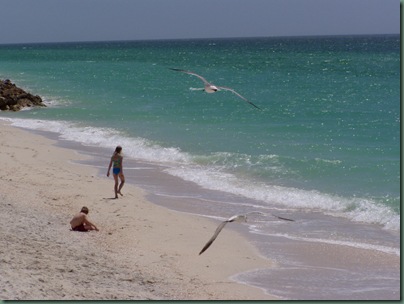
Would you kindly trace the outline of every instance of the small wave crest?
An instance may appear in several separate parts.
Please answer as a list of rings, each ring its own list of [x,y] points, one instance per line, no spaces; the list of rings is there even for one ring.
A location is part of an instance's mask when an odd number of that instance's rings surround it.
[[[183,163],[189,161],[189,156],[178,148],[164,147],[158,145],[144,138],[133,138],[117,130],[110,128],[103,128],[83,126],[71,122],[61,121],[34,120],[30,119],[15,119],[3,118],[9,121],[15,126],[34,130],[38,130],[58,133],[60,139],[78,142],[84,145],[114,149],[117,144],[125,147],[124,154],[130,157],[147,161],[158,162],[170,162]]]
[[[219,169],[188,165],[169,168],[165,170],[169,174],[191,181],[207,189],[223,191],[261,201],[272,205],[276,205],[292,209],[303,209],[320,210],[323,212],[328,212],[335,216],[342,216],[354,221],[377,224],[381,225],[386,229],[399,231],[400,227],[400,216],[391,209],[370,199],[360,198],[348,198],[322,193],[315,190],[305,190],[289,187],[271,185],[261,182],[249,182],[230,173],[224,172]]]
[[[390,247],[386,246],[370,244],[366,243],[350,242],[352,241],[335,240],[325,239],[294,236],[286,234],[280,233],[272,234],[266,233],[264,234],[274,236],[281,237],[294,240],[310,242],[319,243],[323,243],[335,245],[339,245],[353,247],[362,249],[373,250],[395,255],[400,256],[400,249]],[[253,231],[258,234],[262,233],[258,231]]]

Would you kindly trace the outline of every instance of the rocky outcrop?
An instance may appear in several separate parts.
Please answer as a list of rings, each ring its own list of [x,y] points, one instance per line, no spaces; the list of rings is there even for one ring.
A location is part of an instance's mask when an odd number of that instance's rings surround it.
[[[18,111],[25,107],[30,107],[37,106],[43,107],[47,106],[42,101],[41,97],[33,95],[29,93],[18,87],[9,80],[0,80],[0,111]]]

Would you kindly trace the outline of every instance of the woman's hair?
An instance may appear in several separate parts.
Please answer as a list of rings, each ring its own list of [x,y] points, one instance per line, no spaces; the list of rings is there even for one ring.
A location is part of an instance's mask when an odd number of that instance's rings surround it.
[[[115,150],[115,153],[119,153],[118,154],[122,151],[122,147],[121,146],[117,146]]]
[[[80,212],[87,214],[89,213],[89,209],[86,207],[84,206],[82,207]]]

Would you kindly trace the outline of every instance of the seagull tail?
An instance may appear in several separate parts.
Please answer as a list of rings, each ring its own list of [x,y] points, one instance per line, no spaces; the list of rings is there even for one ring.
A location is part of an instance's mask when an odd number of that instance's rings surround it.
[[[184,71],[184,70],[176,68],[169,68],[170,70],[179,71]]]
[[[279,219],[289,221],[295,221],[292,219],[290,219],[282,217],[272,214],[271,215]]]

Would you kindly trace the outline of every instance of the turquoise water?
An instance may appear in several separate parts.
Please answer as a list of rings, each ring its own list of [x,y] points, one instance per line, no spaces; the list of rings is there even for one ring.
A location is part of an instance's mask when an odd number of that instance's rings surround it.
[[[352,219],[365,211],[375,212],[374,217],[370,213],[364,221],[378,223],[390,229],[399,230],[400,192],[399,153],[400,95],[399,36],[378,36],[232,39],[19,45],[0,45],[0,78],[9,78],[36,94],[43,96],[49,104],[49,108],[10,114],[0,113],[5,117],[55,121],[77,127],[77,132],[61,127],[67,138],[100,146],[114,146],[119,142],[125,145],[126,156],[158,162],[175,162],[178,166],[169,173],[194,182],[196,174],[207,177],[198,179],[199,185],[213,190],[220,180],[221,189],[248,197],[295,207],[343,211]],[[211,94],[189,89],[201,87],[202,83],[197,77],[168,70],[172,67],[193,70],[218,85],[232,87],[264,110],[255,109],[230,92]],[[247,186],[241,189],[238,185],[223,181],[229,174]],[[296,193],[292,200],[285,199],[284,193]],[[320,199],[313,205],[312,198],[314,192]],[[281,191],[273,191],[273,186],[281,187]],[[387,216],[380,219],[380,212]],[[339,203],[330,205],[329,200]]]
[[[260,220],[249,219],[247,235],[262,254],[276,263],[276,267],[237,275],[232,279],[258,287],[285,299],[372,299],[400,299],[400,272],[397,264],[400,254],[400,37],[396,35],[382,36],[271,38],[117,42],[22,45],[0,45],[0,79],[9,78],[18,85],[44,98],[49,107],[21,111],[17,113],[0,112],[0,119],[10,120],[13,125],[29,129],[56,132],[60,140],[84,144],[83,151],[95,157],[90,165],[102,168],[103,175],[112,152],[117,144],[123,145],[126,180],[146,189],[152,201],[174,209],[221,220],[232,215],[252,211],[275,212],[296,222],[280,221],[270,217]],[[173,71],[169,68],[187,69],[200,74],[217,85],[231,87],[262,109],[258,110],[230,92],[207,93],[192,89],[201,87],[202,83],[197,77]],[[322,253],[325,247],[336,254],[327,257]],[[221,245],[219,240],[206,254],[215,254],[214,247]]]

